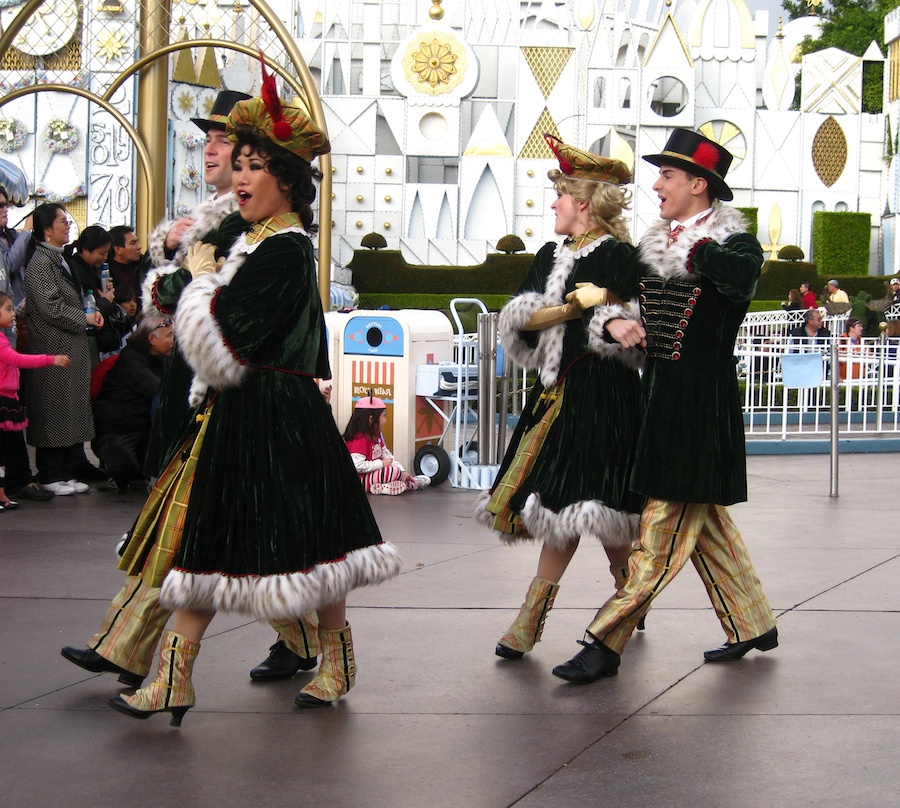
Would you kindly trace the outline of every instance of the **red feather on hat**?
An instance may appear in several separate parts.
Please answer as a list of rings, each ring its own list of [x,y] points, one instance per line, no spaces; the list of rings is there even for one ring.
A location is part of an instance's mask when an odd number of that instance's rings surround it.
[[[716,147],[710,143],[703,142],[699,144],[692,155],[694,162],[710,171],[715,171],[719,161],[719,153]]]
[[[261,98],[273,122],[273,136],[282,142],[291,139],[292,131],[290,124],[283,120],[282,106],[277,90],[275,78],[267,72],[265,56],[260,52],[262,75]]]

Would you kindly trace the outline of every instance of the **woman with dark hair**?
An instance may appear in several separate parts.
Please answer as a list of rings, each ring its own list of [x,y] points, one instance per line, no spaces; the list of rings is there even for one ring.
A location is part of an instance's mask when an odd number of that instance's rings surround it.
[[[71,246],[72,251],[67,260],[81,286],[83,295],[90,291],[94,295],[97,307],[104,319],[104,326],[99,329],[93,329],[88,332],[88,339],[92,368],[101,360],[101,354],[106,355],[118,352],[121,348],[124,336],[130,331],[130,325],[126,313],[114,302],[114,290],[111,283],[105,291],[101,287],[100,273],[102,266],[107,260],[111,242],[109,234],[104,228],[98,225],[85,227]]]
[[[174,566],[163,581],[159,604],[176,612],[173,627],[163,635],[157,679],[131,696],[110,699],[111,706],[136,718],[170,710],[175,726],[194,702],[191,672],[203,634],[218,609],[252,615],[265,620],[296,619],[313,609],[318,611],[323,658],[317,675],[295,699],[299,706],[319,707],[332,703],[354,686],[355,668],[352,641],[345,614],[345,597],[355,587],[379,583],[399,574],[400,561],[395,549],[382,539],[348,453],[315,379],[330,377],[312,241],[314,180],[321,175],[309,165],[313,157],[331,150],[324,133],[301,108],[282,106],[271,79],[266,79],[261,98],[238,102],[228,118],[227,132],[235,138],[233,183],[241,215],[253,227],[235,242],[223,266],[216,264],[213,245],[192,245],[184,264],[194,277],[180,297],[175,327],[181,350],[194,371],[190,402],[207,402],[197,436],[188,439],[158,480],[158,519],[145,508],[126,547],[123,564],[142,561],[142,548],[155,542],[159,530],[180,534]],[[171,471],[187,455],[175,481]],[[191,490],[209,495],[186,498]]]
[[[81,286],[64,256],[64,247],[69,241],[69,221],[63,205],[45,202],[33,211],[33,242],[30,246],[25,279],[26,304],[25,308],[30,353],[65,354],[71,357],[71,364],[61,372],[51,368],[40,368],[29,371],[27,390],[29,425],[27,432],[28,443],[36,447],[35,456],[39,482],[56,495],[67,495],[89,491],[89,487],[75,478],[85,461],[83,444],[95,436],[89,396],[91,361],[86,328],[101,328],[104,321],[100,312],[84,313]]]
[[[839,365],[840,380],[844,381],[848,378],[859,379],[866,375],[866,365],[863,357],[867,353],[862,342],[864,327],[860,319],[851,316],[846,322],[845,330],[838,342],[840,360]]]

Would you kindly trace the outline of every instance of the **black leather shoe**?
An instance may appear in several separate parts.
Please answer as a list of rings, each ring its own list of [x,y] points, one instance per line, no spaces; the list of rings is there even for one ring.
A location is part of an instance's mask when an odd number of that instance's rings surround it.
[[[603,677],[616,676],[620,662],[620,655],[606,647],[596,639],[592,642],[578,641],[584,648],[577,655],[566,663],[556,666],[552,671],[554,676],[579,684],[587,684],[592,683]]]
[[[742,642],[727,644],[718,649],[708,651],[703,654],[706,661],[734,661],[740,659],[751,650],[768,651],[778,646],[778,632],[776,627],[756,638]]]
[[[513,649],[498,643],[495,649],[495,653],[496,655],[505,659],[514,660],[520,659],[524,656],[524,652]]]
[[[138,675],[128,671],[114,664],[91,649],[78,649],[71,647],[62,647],[61,654],[64,658],[88,671],[97,673],[106,672],[119,674],[119,682],[129,687],[138,688],[142,684],[144,677]]]
[[[255,681],[271,681],[289,679],[299,670],[309,670],[316,666],[316,657],[308,658],[299,656],[288,648],[283,641],[279,640],[270,648],[269,656],[261,663],[250,671],[250,678]]]

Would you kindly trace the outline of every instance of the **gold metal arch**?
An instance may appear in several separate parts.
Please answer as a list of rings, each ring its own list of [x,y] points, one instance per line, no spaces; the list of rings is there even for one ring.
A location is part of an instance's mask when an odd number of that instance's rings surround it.
[[[41,92],[54,91],[76,95],[96,104],[112,115],[123,128],[133,143],[138,154],[138,160],[149,187],[151,180],[151,174],[150,169],[152,161],[148,150],[138,131],[133,127],[129,120],[106,99],[82,88],[68,85],[50,84],[42,84],[25,87],[13,90],[0,98],[0,108],[17,98]]]
[[[297,44],[284,24],[263,0],[249,0],[249,4],[257,10],[278,38],[299,77],[300,83],[278,63],[270,65],[303,100],[313,120],[327,133],[327,122],[315,82]],[[319,214],[318,255],[319,259],[318,286],[321,300],[326,310],[330,307],[330,283],[332,203],[332,162],[330,153],[319,157],[319,166],[323,175],[319,197]],[[145,178],[154,176],[154,163],[139,133],[108,104],[108,97],[127,79],[120,77],[102,98],[88,91],[61,85],[46,85],[22,89],[31,92],[54,89],[64,92],[73,92],[94,101],[112,114],[125,128],[135,145]],[[259,52],[238,43],[211,39],[195,39],[183,41],[154,49],[153,53],[138,60],[126,70],[127,76],[153,65],[160,59],[177,50],[196,47],[217,47],[256,56]],[[46,0],[28,0],[0,37],[0,55],[6,53],[19,31]],[[150,210],[158,210],[157,219],[164,208],[157,198],[158,190],[149,178],[146,185]],[[28,93],[18,89],[0,99],[0,107],[8,101]]]

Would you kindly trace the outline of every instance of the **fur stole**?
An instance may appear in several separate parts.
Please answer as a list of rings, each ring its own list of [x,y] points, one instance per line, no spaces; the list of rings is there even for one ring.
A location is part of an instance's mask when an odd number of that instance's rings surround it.
[[[232,350],[211,313],[212,304],[219,288],[229,284],[248,256],[258,248],[263,240],[249,246],[246,237],[241,237],[233,245],[226,261],[219,271],[199,276],[187,286],[181,296],[175,320],[175,331],[181,351],[194,371],[189,400],[192,407],[202,402],[209,388],[221,389],[239,386],[248,371],[245,361]],[[300,226],[284,228],[278,233],[305,232]]]
[[[164,244],[167,235],[176,220],[164,220],[155,227],[150,236],[148,250],[150,257],[152,269],[148,271],[142,283],[141,292],[142,309],[147,316],[161,316],[153,301],[153,289],[160,278],[173,272],[180,268],[186,252],[191,245],[218,228],[223,220],[237,209],[236,197],[232,191],[222,196],[206,200],[198,205],[192,212],[194,223],[186,232],[172,260],[166,259]]]
[[[669,221],[661,220],[650,227],[642,239],[638,248],[638,257],[649,269],[650,273],[669,279],[687,280],[693,275],[689,268],[689,259],[698,242],[702,240],[711,240],[721,244],[730,236],[747,231],[747,224],[742,214],[734,208],[716,203],[709,217],[703,222],[692,226],[683,231],[674,244],[668,246]]]

